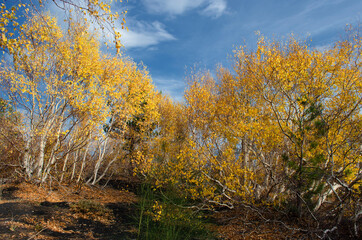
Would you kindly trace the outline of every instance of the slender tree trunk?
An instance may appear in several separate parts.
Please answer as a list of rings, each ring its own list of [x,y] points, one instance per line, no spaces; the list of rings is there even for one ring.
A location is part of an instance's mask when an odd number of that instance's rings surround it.
[[[69,157],[69,153],[67,153],[65,157],[63,165],[62,172],[60,180],[60,182],[62,182],[64,178],[65,173],[67,164]]]
[[[45,154],[45,150],[48,133],[52,127],[56,117],[54,114],[51,119],[46,122],[42,130],[43,131],[41,134],[39,145],[39,152],[37,166],[38,170],[37,174],[38,178],[41,178],[43,173],[44,164],[45,158],[44,160]]]
[[[28,180],[32,178],[33,172],[33,163],[31,161],[31,157],[30,150],[32,138],[34,136],[30,135],[28,140],[26,142],[23,159],[23,164],[25,169],[26,175],[26,176]]]
[[[57,140],[55,144],[52,149],[50,156],[50,159],[47,164],[45,168],[44,169],[43,173],[42,182],[46,182],[45,181],[47,178],[53,165],[55,164],[56,160],[56,152],[57,152],[60,145],[60,134],[63,126],[63,122],[60,124],[59,125],[56,137],[57,137]]]
[[[108,164],[106,168],[101,175],[97,178],[95,177],[93,180],[92,185],[93,185],[99,182],[106,174],[110,166],[117,160],[117,156],[115,156]]]
[[[103,149],[101,144],[99,147],[99,156],[94,169],[94,174],[93,178],[92,185],[96,184],[98,173],[99,170],[102,163],[103,162],[105,153],[108,140],[108,138],[104,141],[103,145]]]
[[[37,164],[37,174],[38,178],[41,178],[43,170],[44,164],[45,149],[46,141],[46,135],[44,134],[43,133],[40,139],[39,146],[39,152]]]
[[[242,140],[242,150],[243,156],[242,167],[244,168],[243,185],[245,186],[247,182],[246,180],[247,178],[247,173],[246,173],[249,166],[249,157],[250,149],[249,149],[247,136],[245,135]]]
[[[72,181],[75,175],[76,164],[78,160],[79,156],[80,149],[79,148],[76,152],[76,154],[75,158],[73,162],[73,166],[72,171],[71,179]]]
[[[83,156],[81,168],[78,176],[77,183],[79,183],[80,182],[81,176],[83,172],[85,164],[88,151],[90,145],[90,141],[87,145],[85,152]]]

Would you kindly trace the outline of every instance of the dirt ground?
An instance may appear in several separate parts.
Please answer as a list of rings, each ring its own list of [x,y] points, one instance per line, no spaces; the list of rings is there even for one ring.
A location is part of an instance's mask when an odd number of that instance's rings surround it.
[[[7,183],[0,185],[0,238],[5,240],[12,239],[47,239],[98,239],[102,240],[115,239],[137,239],[136,217],[137,213],[137,197],[134,193],[137,187],[128,185],[130,181],[117,180],[109,183],[108,187],[102,188],[96,187],[67,185],[49,186],[43,187],[25,182],[13,183]],[[252,209],[245,206],[232,210],[219,211],[212,216],[214,223],[211,230],[215,233],[215,239],[231,240],[252,239],[317,239],[299,230],[298,226],[290,221],[269,220],[274,218],[273,213],[266,219]],[[332,239],[354,239],[347,228],[342,235],[332,237]]]
[[[137,231],[132,225],[133,210],[132,207],[137,200],[136,196],[131,192],[124,189],[118,190],[109,187],[102,189],[83,186],[80,188],[76,186],[42,187],[23,182],[2,185],[2,194],[0,202],[0,239],[135,239],[137,235]]]

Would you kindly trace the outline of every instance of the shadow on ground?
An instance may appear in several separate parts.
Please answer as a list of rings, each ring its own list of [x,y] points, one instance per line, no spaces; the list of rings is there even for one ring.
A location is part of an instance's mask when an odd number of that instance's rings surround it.
[[[89,202],[94,202],[106,210],[100,212],[96,209],[89,209],[86,211],[79,211],[74,207],[81,202],[79,200],[72,202],[68,201],[54,202],[47,201],[37,202],[33,202],[16,197],[16,191],[22,190],[15,186],[11,186],[3,189],[0,204],[0,239],[96,239],[135,239],[136,231],[132,225],[132,221],[133,204],[121,202],[99,203],[95,200],[85,200]]]

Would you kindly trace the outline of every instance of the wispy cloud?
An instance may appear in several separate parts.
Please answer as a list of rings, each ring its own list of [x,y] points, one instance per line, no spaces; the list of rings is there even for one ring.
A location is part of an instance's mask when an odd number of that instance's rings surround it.
[[[176,40],[176,38],[166,30],[164,25],[157,21],[151,23],[147,23],[142,21],[133,21],[132,26],[129,26],[129,31],[123,30],[121,32],[122,36],[121,39],[123,44],[126,48],[147,47],[156,45],[160,43],[160,42]]]
[[[219,17],[225,12],[227,5],[225,0],[212,0],[214,1],[210,1],[209,5],[201,12],[208,16],[215,17]]]
[[[150,12],[158,14],[178,15],[182,14],[187,11],[192,9],[199,8],[203,10],[200,12],[208,16],[214,17],[218,17],[222,15],[225,11],[227,5],[226,0],[143,0],[144,5]]]
[[[164,77],[152,77],[153,81],[157,87],[157,89],[170,96],[175,100],[178,101],[183,101],[183,95],[185,86],[185,82],[181,79],[177,79]]]
[[[333,46],[333,44],[329,43],[330,44],[318,45],[314,47],[317,51],[324,52],[330,50]]]
[[[149,22],[141,21],[131,17],[127,18],[128,25],[127,25],[129,30],[121,30],[121,26],[115,26],[118,31],[122,34],[121,39],[122,44],[127,48],[142,48],[151,47],[156,45],[162,42],[176,40],[176,39],[172,34],[168,32],[163,24],[158,21]],[[64,11],[51,2],[52,3],[47,4],[47,8],[53,15],[57,17],[58,21],[63,28],[67,29],[67,24],[62,21],[68,17]],[[100,26],[96,23],[92,21],[89,22],[90,32],[98,32],[101,37],[102,41],[110,42],[114,42],[114,36],[106,31],[102,32],[98,31]],[[84,16],[90,18],[90,17],[86,15]]]

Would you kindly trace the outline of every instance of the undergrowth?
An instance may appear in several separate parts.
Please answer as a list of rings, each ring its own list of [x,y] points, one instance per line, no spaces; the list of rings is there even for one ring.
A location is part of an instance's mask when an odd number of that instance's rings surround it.
[[[71,211],[81,213],[91,213],[96,214],[102,216],[102,215],[106,215],[111,213],[111,210],[107,208],[100,203],[94,201],[88,200],[81,200],[77,202],[70,205],[70,207]]]
[[[184,197],[179,195],[175,191],[155,189],[149,184],[142,184],[140,187],[140,196],[141,198],[137,205],[138,209],[138,213],[136,217],[136,221],[138,232],[138,240],[154,240],[162,239],[166,240],[209,239],[216,239],[208,227],[210,225],[206,216],[202,212],[198,212],[193,209],[185,207],[191,203]]]

